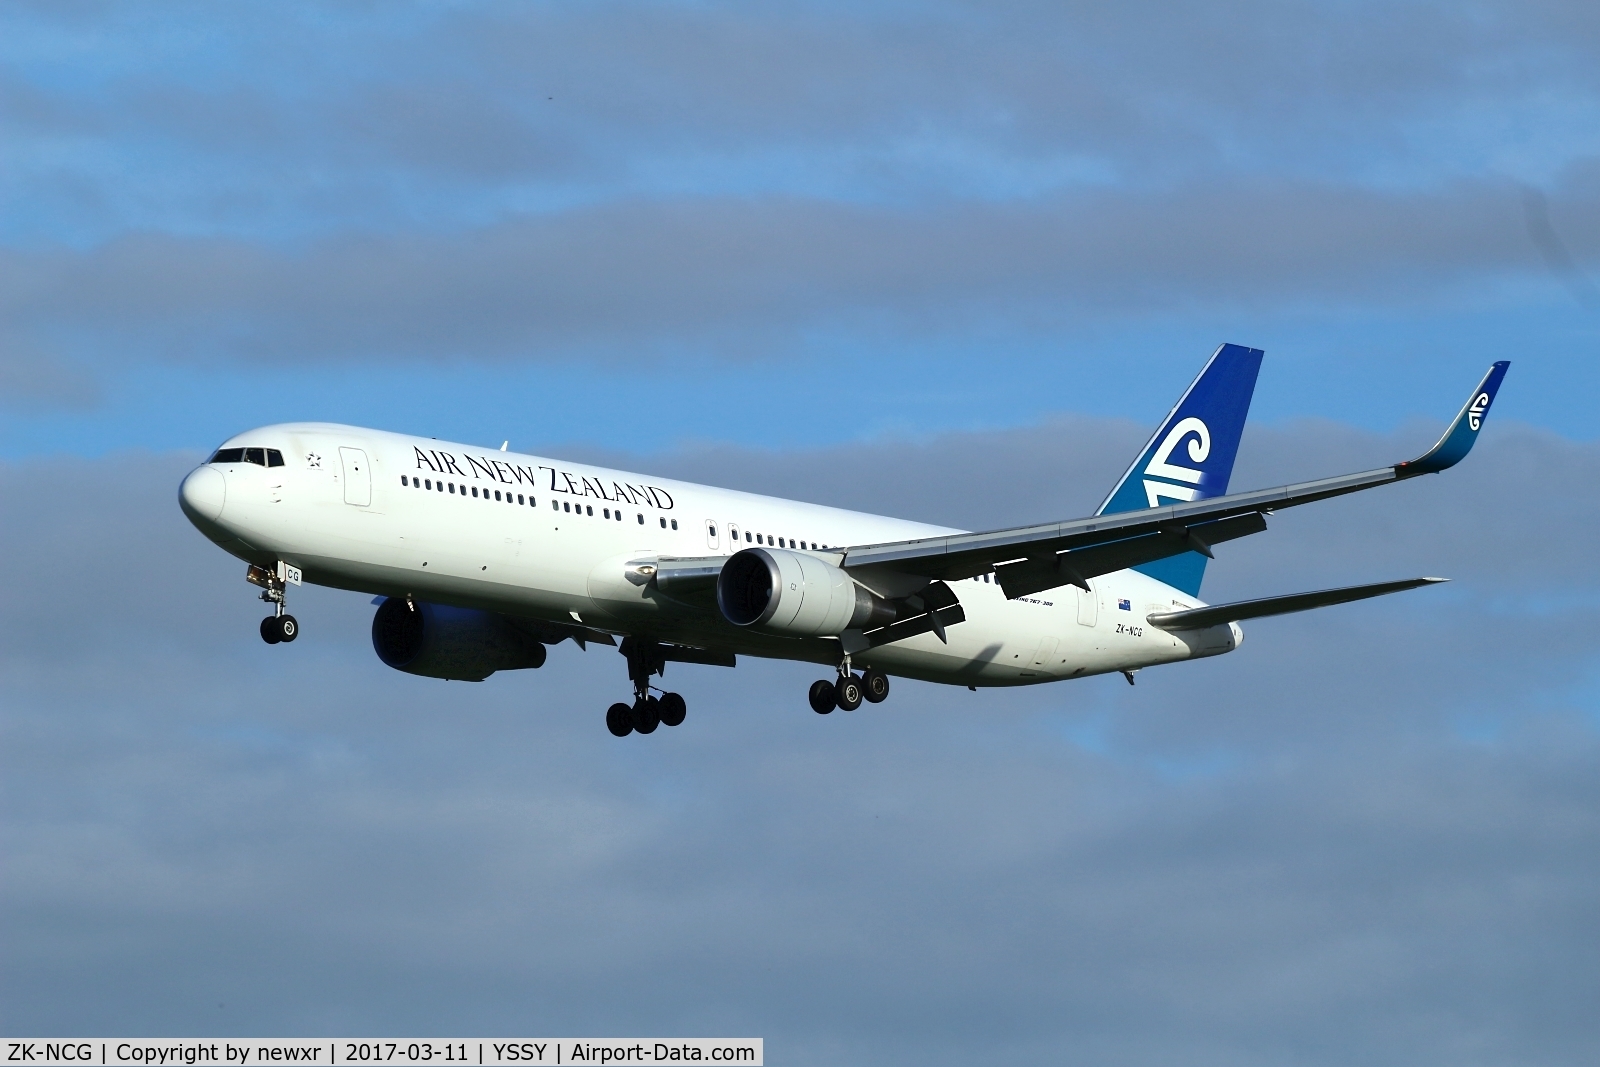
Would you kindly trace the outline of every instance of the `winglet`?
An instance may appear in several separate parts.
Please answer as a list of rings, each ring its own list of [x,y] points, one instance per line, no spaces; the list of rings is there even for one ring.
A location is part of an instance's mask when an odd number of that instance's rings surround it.
[[[1440,472],[1454,465],[1466,456],[1471,449],[1501,383],[1509,367],[1509,361],[1496,361],[1445,433],[1432,449],[1416,459],[1395,465],[1396,475],[1401,477]]]

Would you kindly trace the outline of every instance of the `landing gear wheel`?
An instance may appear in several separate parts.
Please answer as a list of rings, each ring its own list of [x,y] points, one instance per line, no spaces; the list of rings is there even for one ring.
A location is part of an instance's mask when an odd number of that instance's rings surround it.
[[[624,703],[619,702],[611,705],[606,714],[606,724],[609,731],[616,737],[624,737],[633,731],[632,710],[630,706]]]
[[[264,642],[270,645],[276,644],[282,641],[282,637],[278,627],[278,620],[276,616],[268,616],[261,621],[260,628],[260,634]]]
[[[872,703],[880,703],[886,698],[889,692],[890,685],[888,676],[876,668],[870,668],[862,675],[862,687],[865,700]]]
[[[633,729],[641,734],[649,734],[655,731],[661,721],[659,702],[653,695],[635,702],[631,711]]]
[[[837,700],[834,683],[824,679],[816,681],[811,685],[808,695],[810,705],[815,712],[821,715],[825,715],[834,711],[837,705]]]
[[[860,676],[847,675],[841,677],[834,687],[835,699],[839,708],[848,712],[856,710],[861,704],[863,697],[863,690]]]
[[[659,700],[658,706],[660,722],[669,727],[675,727],[681,724],[686,718],[686,702],[678,693],[666,693]]]
[[[286,643],[294,641],[298,634],[298,622],[292,615],[285,614],[277,617],[276,622],[280,641]]]

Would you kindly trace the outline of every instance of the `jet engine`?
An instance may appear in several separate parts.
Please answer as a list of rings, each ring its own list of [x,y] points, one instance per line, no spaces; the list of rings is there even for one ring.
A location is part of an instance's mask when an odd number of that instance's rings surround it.
[[[872,628],[894,622],[898,615],[895,605],[857,584],[845,571],[811,555],[778,549],[748,548],[732,555],[722,566],[716,585],[718,606],[726,619],[736,625],[781,636],[796,637],[834,636],[848,629]]]
[[[546,661],[546,649],[540,641],[522,632],[505,616],[481,610],[454,607],[390,597],[377,608],[372,625],[373,646],[380,659],[390,667],[415,675],[456,680],[481,681],[498,670],[538,668]]]

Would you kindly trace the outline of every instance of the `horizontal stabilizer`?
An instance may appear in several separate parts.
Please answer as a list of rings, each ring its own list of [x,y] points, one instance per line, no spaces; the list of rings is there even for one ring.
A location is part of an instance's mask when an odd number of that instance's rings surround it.
[[[1374,597],[1444,582],[1449,579],[1422,577],[1406,580],[1348,587],[1244,601],[1175,612],[1153,613],[1146,618],[1149,624],[1168,631],[1201,629],[1230,622],[1296,612]]]

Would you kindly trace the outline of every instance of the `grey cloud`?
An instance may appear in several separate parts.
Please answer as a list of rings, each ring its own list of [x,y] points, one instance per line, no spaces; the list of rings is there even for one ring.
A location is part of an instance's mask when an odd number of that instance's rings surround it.
[[[1574,261],[1571,254],[1551,223],[1547,199],[1541,192],[1530,188],[1523,191],[1524,215],[1530,239],[1538,249],[1552,272],[1562,284],[1566,286],[1580,305],[1590,309],[1600,309],[1600,290]]]
[[[56,353],[35,348],[14,337],[0,360],[0,407],[20,412],[50,409],[84,410],[95,407],[102,397],[99,381],[93,373],[72,360],[61,359]]]
[[[109,81],[103,102],[80,90],[77,106],[198,146],[237,147],[238,130],[259,131],[271,146],[346,153],[354,143],[404,166],[495,175],[539,167],[540,158],[506,156],[507,143],[581,131],[572,145],[595,162],[668,152],[772,144],[861,144],[933,129],[1025,155],[1071,150],[1098,153],[1153,174],[1224,165],[1239,148],[1293,170],[1282,150],[1290,143],[1323,159],[1331,144],[1383,143],[1390,151],[1406,151],[1400,123],[1472,102],[1481,106],[1528,105],[1546,91],[1592,95],[1599,38],[1592,19],[1567,5],[1389,5],[1385,10],[1257,3],[1205,10],[1181,5],[1024,4],[935,5],[912,12],[892,7],[753,9],[737,5],[590,6],[581,11],[486,4],[374,24],[371,12],[276,21],[238,11],[201,23],[193,62],[222,51],[247,59],[196,84],[164,41],[170,73],[132,71]],[[237,123],[215,92],[239,102]]]
[[[258,611],[236,565],[185,527],[172,497],[190,456],[0,466],[9,511],[0,546],[13,562],[0,632],[3,1020],[9,1032],[761,1033],[773,1056],[806,1063],[968,1063],[979,1057],[1090,1063],[1581,1063],[1600,1051],[1593,1015],[1598,743],[1587,688],[1597,569],[1570,532],[1594,527],[1595,447],[1500,425],[1456,472],[1365,497],[1372,511],[1323,504],[1219,555],[1212,592],[1266,592],[1423,560],[1461,579],[1447,607],[1423,594],[1254,625],[1241,652],[1208,663],[1025,691],[975,694],[903,682],[880,709],[818,719],[802,703],[810,668],[747,662],[734,671],[677,667],[667,680],[691,699],[685,727],[619,743],[599,728],[600,708],[626,684],[614,652],[558,648],[546,668],[470,686],[411,679],[381,667],[367,648],[365,597],[300,590],[301,642],[269,650],[252,633]],[[719,449],[627,460],[632,466],[975,526],[1090,508],[1141,440],[1138,427],[1091,419],[1025,429],[786,455]],[[1414,426],[1390,439],[1312,423],[1251,432],[1239,484],[1343,469],[1408,453],[1435,428]]]
[[[549,216],[524,216],[458,235],[336,238],[282,250],[234,240],[134,235],[85,252],[10,250],[0,260],[7,291],[3,312],[12,336],[59,338],[82,349],[112,346],[119,354],[181,358],[548,358],[590,353],[637,360],[687,345],[735,353],[787,350],[809,330],[842,328],[867,337],[887,326],[912,335],[993,320],[1049,325],[1198,308],[1336,307],[1454,300],[1527,270],[1534,261],[1514,186],[1476,181],[1435,193],[1378,193],[1323,186],[1201,187],[1152,195],[1110,191],[1025,205],[946,204],[935,210],[891,210],[796,199],[684,199],[606,205]],[[1600,201],[1572,195],[1563,200],[1570,247],[1582,258],[1600,249]]]
[[[102,236],[147,226],[243,234],[472,223],[530,203],[545,207],[709,188],[739,195],[791,194],[906,204],[968,196],[1004,200],[1114,182],[1148,190],[1208,181],[1252,186],[1271,176],[1360,185],[1434,187],[1504,166],[1537,180],[1595,149],[1562,123],[1595,107],[1599,46],[1592,18],[1565,4],[1294,6],[1254,2],[1222,9],[1180,5],[942,5],[926,7],[756,9],[740,5],[589,6],[579,10],[509,5],[443,9],[316,12],[181,9],[188,35],[167,35],[160,13],[73,15],[57,27],[47,11],[15,27],[20,38],[73,42],[70,76],[14,75],[1,93],[18,134],[22,196],[78,223],[54,191],[63,183],[95,186],[122,211],[93,224]]]
[[[10,247],[0,253],[0,348],[53,353],[80,369],[116,360],[603,359],[630,364],[688,352],[787,359],[828,337],[858,344],[1001,324],[1015,334],[1179,315],[1461,306],[1525,281],[1550,242],[1530,239],[1513,177],[1485,177],[1493,162],[1548,182],[1550,228],[1576,271],[1600,254],[1600,183],[1591,145],[1561,129],[1548,100],[1579,116],[1594,104],[1594,19],[1562,5],[1350,9],[1252,4],[1219,12],[1185,6],[1028,5],[867,10],[601,6],[576,12],[522,6],[277,16],[235,10],[166,35],[160,14],[129,17],[115,8],[35,9],[18,27],[87,59],[54,77],[22,65],[0,83],[15,159]],[[87,402],[87,375],[13,357],[10,393],[59,405]],[[1514,151],[1492,130],[1529,130]]]

